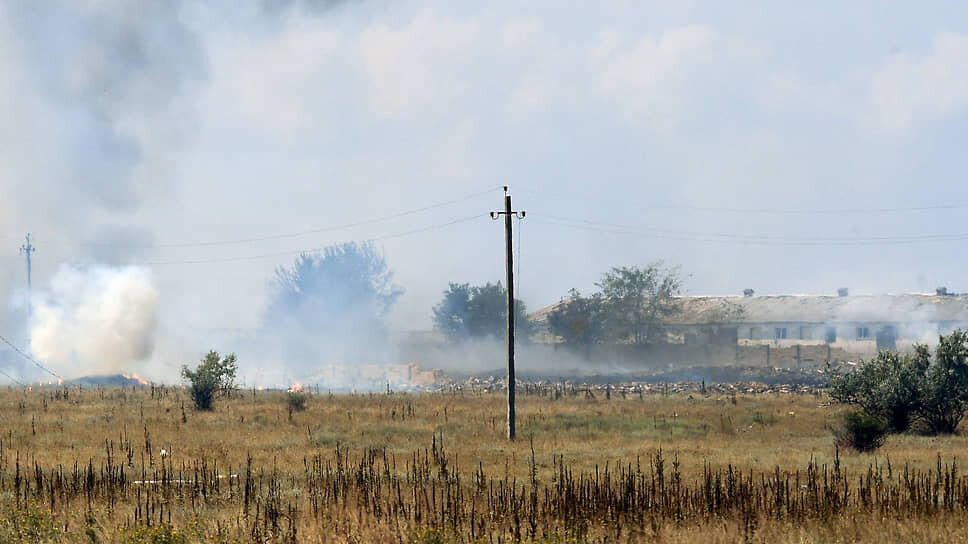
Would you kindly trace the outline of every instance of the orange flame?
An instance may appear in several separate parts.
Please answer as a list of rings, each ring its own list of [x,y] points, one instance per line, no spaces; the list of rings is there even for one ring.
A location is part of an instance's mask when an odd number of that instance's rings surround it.
[[[139,385],[146,386],[150,385],[149,381],[144,379],[133,373],[129,374],[122,373],[121,375],[128,380],[132,380],[136,381]]]
[[[288,391],[291,392],[300,392],[304,390],[304,389],[303,385],[299,382],[294,382],[290,387]]]

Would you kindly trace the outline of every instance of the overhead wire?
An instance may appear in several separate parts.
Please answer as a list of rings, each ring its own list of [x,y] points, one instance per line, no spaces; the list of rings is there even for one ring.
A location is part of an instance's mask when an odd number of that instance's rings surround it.
[[[865,214],[920,212],[968,208],[968,204],[947,204],[920,206],[886,208],[830,208],[808,209],[784,208],[748,208],[678,205],[663,206],[652,208],[654,210],[687,210],[707,212],[754,214],[801,215]]]
[[[518,221],[518,227],[517,231],[518,232],[516,266],[517,270],[515,271],[516,279],[515,292],[518,293],[517,297],[520,297],[521,271],[521,254],[522,248],[521,244],[522,228],[522,218],[516,214]]]
[[[63,381],[63,377],[51,370],[31,356],[23,351],[0,334],[0,340],[6,344],[16,352],[42,370],[51,375]]]
[[[948,210],[968,209],[968,202],[953,203],[931,204],[915,206],[887,207],[875,207],[865,208],[861,207],[845,208],[792,208],[756,207],[703,206],[699,205],[670,203],[666,205],[655,205],[639,208],[644,212],[687,210],[702,212],[750,214],[801,215],[871,214],[926,212]],[[539,192],[532,190],[519,188],[517,192],[523,192],[542,200],[567,201],[572,198],[572,194]]]
[[[82,245],[102,247],[119,247],[133,249],[157,249],[203,247],[209,247],[223,245],[234,245],[264,241],[278,240],[353,228],[383,222],[443,207],[470,200],[487,194],[494,190],[497,186],[491,186],[484,190],[478,191],[452,199],[377,217],[362,220],[293,232],[233,239],[192,242],[187,242],[141,245],[110,244],[106,243],[88,242]]]
[[[637,235],[651,238],[706,242],[755,244],[762,245],[895,245],[928,242],[938,242],[968,240],[968,233],[897,236],[833,237],[809,237],[761,235],[751,234],[717,233],[661,230],[631,225],[627,225],[549,215],[543,216],[534,213],[533,217],[536,222],[571,228],[620,235]]]
[[[0,375],[2,375],[6,377],[11,381],[21,386],[27,386],[27,384],[15,378],[6,372],[2,370],[0,370]]]
[[[678,231],[579,219],[552,215],[536,216],[537,222],[611,234],[642,234],[653,238],[689,241],[728,243],[734,241],[745,244],[846,245],[893,245],[926,242],[959,241],[968,239],[968,233],[902,236],[830,237],[802,237]],[[242,238],[142,245],[87,242],[81,245],[137,249],[156,249],[224,246],[284,239],[353,228],[387,221],[450,205],[485,195],[499,187],[493,186],[455,198],[374,218],[299,231]],[[680,209],[709,212],[791,214],[844,214],[910,212],[966,208],[968,204],[957,204],[880,208],[804,209],[711,207],[687,205],[653,206],[650,210],[671,210]],[[277,252],[248,256],[221,258],[160,261],[144,263],[148,265],[193,264],[255,260],[319,250],[318,249]],[[378,237],[372,240],[391,238],[433,229],[432,227]]]
[[[279,257],[291,256],[322,251],[324,247],[315,247],[295,250],[267,253],[255,255],[220,258],[186,260],[135,262],[130,262],[129,265],[153,266],[189,264],[203,264],[257,260]],[[441,229],[483,217],[484,214],[480,213],[460,218],[419,228],[363,239],[364,243],[402,237],[418,233]]]

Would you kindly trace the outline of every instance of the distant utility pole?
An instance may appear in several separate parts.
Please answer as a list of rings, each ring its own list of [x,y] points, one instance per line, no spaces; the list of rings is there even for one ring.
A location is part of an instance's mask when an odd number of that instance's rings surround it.
[[[30,238],[30,233],[27,233],[26,238],[26,243],[20,247],[20,252],[26,256],[27,278],[27,284],[28,288],[27,297],[27,314],[29,319],[31,312],[31,288],[32,290],[31,279],[32,268],[31,261],[31,255],[36,249],[32,244]]]
[[[505,220],[507,300],[506,306],[507,322],[507,367],[508,375],[507,379],[508,393],[507,420],[507,432],[509,440],[514,440],[516,435],[515,428],[515,394],[516,384],[514,363],[515,313],[515,306],[513,274],[512,227],[512,217],[517,216],[520,220],[526,216],[526,211],[512,212],[511,197],[508,191],[508,186],[504,186],[504,211],[490,211],[491,218],[495,220],[504,214]]]

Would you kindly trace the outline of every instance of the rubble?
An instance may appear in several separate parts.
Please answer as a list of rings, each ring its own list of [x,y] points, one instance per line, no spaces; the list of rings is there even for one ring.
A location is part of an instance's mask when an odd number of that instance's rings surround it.
[[[631,395],[680,395],[684,394],[713,395],[756,394],[781,394],[820,395],[824,389],[821,385],[797,383],[770,384],[754,381],[744,381],[724,383],[696,381],[665,382],[625,381],[608,383],[567,380],[556,381],[546,380],[529,381],[525,380],[517,380],[517,390],[519,394],[544,396],[555,395],[564,395],[573,396],[578,394],[593,395],[617,395],[621,397]],[[506,379],[492,376],[484,378],[471,377],[459,383],[452,385],[450,389],[483,393],[506,391]]]

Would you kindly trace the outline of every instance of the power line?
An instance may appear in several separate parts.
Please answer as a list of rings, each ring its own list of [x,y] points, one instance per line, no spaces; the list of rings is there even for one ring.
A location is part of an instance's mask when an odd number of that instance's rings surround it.
[[[51,370],[28,354],[24,352],[0,334],[0,341],[5,343],[16,352],[42,370],[59,379],[63,380],[63,377]]]
[[[443,223],[436,224],[425,227],[410,230],[371,238],[363,240],[369,242],[397,238],[419,233],[431,231],[481,218],[485,216],[482,214],[473,214],[475,215],[466,216],[462,218],[456,219]]]
[[[10,380],[18,385],[23,386],[27,386],[27,384],[15,378],[6,372],[2,370],[0,370],[0,375],[2,375],[6,377]]]
[[[188,264],[205,264],[257,260],[287,256],[291,256],[322,251],[322,246],[313,248],[261,254],[256,255],[206,259],[171,261],[157,261],[138,263],[127,263],[131,265],[154,266]],[[443,228],[481,218],[483,214],[475,214],[442,223],[433,224],[428,226],[374,237],[363,240],[367,242],[371,242],[402,237]]]
[[[543,220],[536,218],[536,222],[578,229],[613,234],[642,236],[650,238],[705,242],[762,245],[841,246],[884,245],[899,245],[915,243],[957,241],[968,239],[968,234],[934,235],[911,237],[830,238],[804,238],[752,235],[742,235],[718,233],[701,233],[658,231],[626,227],[599,227],[588,224],[580,224]]]
[[[517,244],[517,248],[516,275],[516,279],[517,283],[515,289],[520,295],[521,273],[520,271],[521,267],[521,255],[522,247],[521,245],[522,217],[517,217],[518,221],[518,226],[517,233],[518,237]]]
[[[878,208],[832,208],[822,209],[766,208],[745,208],[680,205],[659,206],[650,208],[651,211],[664,210],[686,210],[706,212],[752,214],[801,215],[867,214],[897,213],[922,212],[968,208],[968,204],[944,204],[940,205],[934,205],[910,207]]]
[[[269,235],[243,238],[209,241],[156,244],[139,246],[135,245],[114,244],[91,242],[82,245],[102,247],[115,247],[133,249],[156,249],[202,247],[207,247],[223,245],[233,245],[291,238],[339,230],[343,230],[360,226],[383,222],[451,205],[473,199],[488,194],[498,187],[492,185],[485,190],[479,191],[449,200],[402,211],[383,216],[336,225],[309,229],[301,231]]]
[[[874,214],[924,212],[963,209],[968,208],[968,203],[945,203],[943,204],[929,204],[921,206],[857,208],[780,208],[765,207],[757,208],[706,206],[688,204],[674,204],[651,206],[639,209],[644,212],[684,210],[719,213],[793,215],[825,215],[848,214]],[[571,195],[563,193],[554,194],[541,193],[525,189],[520,190],[543,200],[552,200],[563,201],[571,199]]]
[[[535,222],[577,229],[611,234],[644,236],[651,238],[720,243],[737,243],[759,245],[796,245],[809,246],[818,245],[845,246],[878,245],[899,245],[917,243],[958,241],[968,240],[968,233],[897,236],[835,237],[806,237],[759,235],[750,235],[727,233],[710,233],[660,230],[650,228],[579,219],[574,219],[557,216],[537,216]]]

